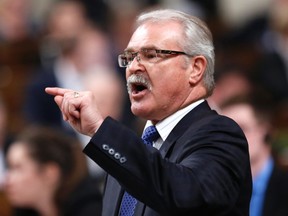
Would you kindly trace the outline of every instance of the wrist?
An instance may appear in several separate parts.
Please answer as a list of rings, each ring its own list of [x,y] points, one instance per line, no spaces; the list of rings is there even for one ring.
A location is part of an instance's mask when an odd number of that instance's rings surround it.
[[[94,128],[93,126],[93,128],[89,134],[90,137],[93,137],[94,135],[98,130],[102,124],[104,120],[102,118],[100,121],[99,119],[96,123]]]

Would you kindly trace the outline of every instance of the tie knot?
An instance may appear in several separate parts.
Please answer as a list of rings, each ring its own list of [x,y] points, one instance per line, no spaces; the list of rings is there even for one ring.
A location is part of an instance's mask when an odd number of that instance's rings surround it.
[[[154,125],[150,125],[152,126],[147,127],[144,132],[142,136],[142,139],[145,144],[148,145],[152,146],[153,145],[153,141],[156,141],[160,136],[155,126]]]

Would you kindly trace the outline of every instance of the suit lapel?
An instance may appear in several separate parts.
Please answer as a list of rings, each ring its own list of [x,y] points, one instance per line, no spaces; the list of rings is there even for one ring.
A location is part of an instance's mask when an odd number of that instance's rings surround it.
[[[193,124],[195,124],[204,117],[211,113],[211,109],[208,104],[206,100],[204,102],[200,104],[192,110],[182,119],[180,121],[171,132],[167,138],[164,142],[160,149],[160,154],[161,152],[162,157],[166,157],[167,154],[171,148],[178,138],[184,134],[188,127],[189,127]]]
[[[105,190],[104,196],[103,199],[103,204],[107,203],[106,204],[106,206],[103,205],[103,209],[102,214],[104,216],[117,216],[118,214],[119,207],[124,191],[121,187],[120,185],[112,176],[108,175]],[[105,196],[106,193],[107,196]]]

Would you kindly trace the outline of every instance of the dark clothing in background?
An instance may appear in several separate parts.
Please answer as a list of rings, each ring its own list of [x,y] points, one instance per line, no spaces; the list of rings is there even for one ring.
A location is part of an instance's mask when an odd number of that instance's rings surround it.
[[[270,53],[265,54],[261,60],[260,59],[259,65],[257,68],[257,81],[269,94],[271,94],[272,99],[277,103],[281,102],[288,101],[288,69],[284,62],[278,53],[274,52],[270,52]]]
[[[102,196],[99,189],[97,182],[92,177],[88,177],[83,179],[79,184],[72,192],[69,196],[62,209],[63,212],[59,215],[62,216],[100,216],[101,214],[102,200]],[[20,208],[15,210],[13,216],[41,216],[35,210],[29,209],[22,209]]]
[[[288,214],[288,183],[287,185],[288,179],[288,174],[287,170],[282,170],[281,168],[274,166],[272,173],[272,174],[268,183],[265,196],[263,207],[263,216],[287,216]]]

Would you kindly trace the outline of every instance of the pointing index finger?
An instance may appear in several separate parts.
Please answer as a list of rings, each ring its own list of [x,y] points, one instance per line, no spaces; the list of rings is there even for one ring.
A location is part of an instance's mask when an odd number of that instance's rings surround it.
[[[46,87],[45,90],[45,92],[51,95],[56,96],[63,96],[65,93],[70,92],[73,90],[61,88],[55,87]]]

